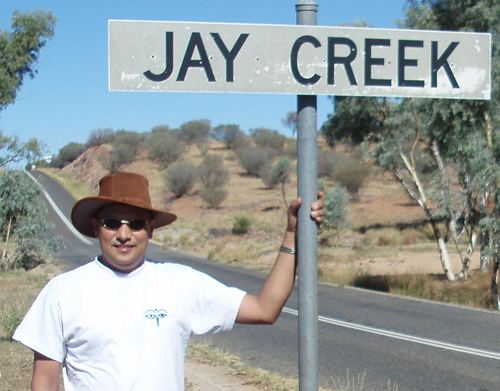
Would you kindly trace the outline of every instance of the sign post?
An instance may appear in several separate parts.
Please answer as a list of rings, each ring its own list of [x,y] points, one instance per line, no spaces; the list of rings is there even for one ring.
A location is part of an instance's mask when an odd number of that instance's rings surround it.
[[[299,209],[297,245],[298,266],[299,352],[299,391],[315,391],[319,389],[318,369],[318,312],[317,289],[317,228],[315,223],[309,216],[310,211],[309,206],[317,197],[317,95],[297,95],[297,158],[298,194],[305,206]],[[297,25],[316,25],[318,6],[315,0],[299,0],[296,5]]]

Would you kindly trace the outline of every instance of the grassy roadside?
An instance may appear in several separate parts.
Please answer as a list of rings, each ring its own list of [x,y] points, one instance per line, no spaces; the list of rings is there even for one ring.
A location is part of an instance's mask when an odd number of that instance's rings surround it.
[[[12,335],[38,293],[50,278],[58,272],[57,268],[51,264],[47,264],[30,272],[18,271],[0,272],[0,391],[15,391],[28,390],[31,379],[33,355],[31,351],[19,344],[11,340]]]

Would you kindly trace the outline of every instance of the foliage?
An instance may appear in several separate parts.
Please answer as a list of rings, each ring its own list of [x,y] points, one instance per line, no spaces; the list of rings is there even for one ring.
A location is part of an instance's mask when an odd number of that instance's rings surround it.
[[[319,178],[327,177],[328,178],[333,178],[334,176],[337,165],[340,162],[341,158],[337,153],[331,150],[320,150],[318,153],[317,172]]]
[[[346,188],[353,198],[353,199],[357,199],[360,190],[365,183],[370,174],[370,167],[360,158],[355,158],[351,157],[349,158],[339,159],[337,165],[334,170],[333,178],[342,186]]]
[[[184,161],[178,161],[169,166],[166,172],[166,178],[168,189],[175,194],[176,197],[179,198],[185,194],[189,193],[193,188],[197,178],[196,169],[194,165],[188,162]]]
[[[109,144],[113,141],[115,134],[113,130],[109,128],[101,128],[91,131],[91,132],[87,139],[86,144],[88,148],[98,146],[105,144]]]
[[[159,130],[155,131],[153,130],[146,143],[149,155],[150,158],[158,163],[163,169],[180,158],[186,149],[186,144],[174,133],[168,130]]]
[[[344,227],[347,223],[347,208],[349,201],[349,196],[347,190],[341,186],[334,186],[328,191],[324,197],[324,218],[323,223],[324,227],[329,229],[333,228],[338,229]]]
[[[227,196],[227,192],[224,188],[212,187],[205,187],[201,189],[200,194],[201,198],[206,202],[209,208],[216,209],[220,206]]]
[[[233,124],[221,124],[214,127],[211,134],[213,138],[224,143],[225,147],[229,149],[234,150],[241,147],[245,144],[246,140],[246,136],[244,132],[240,129],[239,125]]]
[[[380,133],[385,119],[386,111],[386,101],[375,98],[357,97],[347,97],[335,96],[332,99],[335,110],[334,114],[329,116],[327,120],[322,126],[320,130],[329,146],[333,147],[338,141],[345,141],[352,144],[360,144],[367,136]]]
[[[24,143],[17,137],[4,135],[0,129],[0,168],[4,167],[11,163],[19,162],[23,160],[27,160],[29,164],[38,160],[42,154],[42,147],[39,141],[33,138]]]
[[[48,39],[53,37],[56,19],[53,14],[47,12],[37,11],[29,13],[23,13],[15,11],[13,15],[12,20],[12,32],[0,31],[0,111],[10,104],[14,103],[18,91],[22,85],[25,76],[34,77],[36,73],[34,66],[38,60],[40,51],[45,45]]]
[[[247,173],[252,176],[259,177],[261,170],[267,166],[270,165],[276,154],[276,151],[270,148],[260,147],[250,147],[248,148],[240,149],[236,152],[240,163]]]
[[[20,171],[9,171],[3,172],[0,176],[0,226],[4,243],[2,259],[0,265],[0,269],[22,268],[29,270],[45,262],[49,251],[57,249],[58,241],[52,236],[47,235],[53,227],[49,222],[45,205],[40,191],[26,175]],[[15,246],[10,245],[11,240],[15,241]]]
[[[234,220],[232,229],[232,233],[238,235],[242,235],[248,233],[252,224],[252,222],[250,218],[246,216],[240,215],[242,216],[236,216]]]
[[[211,126],[210,121],[206,119],[200,120],[194,120],[184,123],[180,127],[179,132],[179,136],[189,145],[200,142],[207,139],[209,135],[211,130]]]
[[[407,99],[393,103],[384,122],[384,132],[379,135],[374,155],[378,164],[392,172],[411,197],[422,206],[433,228],[434,235],[439,247],[441,261],[449,279],[453,280],[455,276],[450,270],[447,245],[448,241],[455,248],[462,262],[462,269],[456,276],[467,279],[471,257],[476,245],[477,238],[480,238],[481,270],[486,271],[492,259],[497,265],[500,261],[496,252],[490,249],[498,249],[498,237],[493,234],[494,208],[489,207],[499,190],[499,167],[498,126],[500,98],[498,84],[500,80],[499,46],[497,36],[500,23],[500,6],[492,0],[413,0],[408,3],[403,27],[425,29],[491,32],[493,36],[492,61],[492,101],[455,100],[449,101],[434,99],[417,100]],[[466,236],[467,246],[464,252],[458,245],[461,236]],[[446,230],[442,230],[437,222],[445,220]]]
[[[220,156],[210,155],[206,155],[198,168],[199,178],[202,185],[202,189],[200,193],[203,200],[208,204],[210,208],[218,208],[227,196],[227,192],[225,188],[229,181],[229,172],[224,166],[222,158]]]
[[[269,148],[273,149],[277,151],[281,151],[284,146],[286,141],[286,137],[275,130],[264,128],[256,128],[250,130],[250,134],[254,142],[258,147]]]
[[[201,182],[204,187],[222,187],[226,185],[229,181],[229,171],[224,167],[223,160],[220,156],[212,155],[207,155],[203,160],[198,168],[199,173]]]
[[[101,162],[106,169],[112,173],[116,173],[125,165],[130,163],[134,161],[136,152],[136,146],[130,144],[124,143],[117,143],[113,144],[113,148],[108,154],[101,157]]]
[[[292,168],[292,162],[286,157],[282,157],[272,165],[263,169],[260,173],[261,178],[267,188],[273,188],[279,184],[284,185],[290,181],[290,176]]]
[[[297,132],[298,125],[297,120],[297,112],[295,111],[291,111],[286,114],[286,115],[282,120],[282,124],[291,130],[291,131],[294,136]]]
[[[57,158],[59,162],[61,168],[68,164],[72,162],[84,152],[88,147],[84,144],[73,142],[67,144],[60,149]]]

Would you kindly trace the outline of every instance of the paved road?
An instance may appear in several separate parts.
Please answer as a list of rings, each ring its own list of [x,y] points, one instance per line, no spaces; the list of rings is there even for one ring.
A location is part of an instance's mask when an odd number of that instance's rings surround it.
[[[362,377],[365,390],[392,390],[396,384],[398,390],[482,390],[500,390],[500,316],[495,312],[475,310],[397,297],[355,289],[321,285],[319,289],[319,345],[320,381],[322,385],[333,386],[346,383],[347,373],[350,379]],[[202,338],[237,355],[249,364],[292,376],[297,376],[298,339],[297,332],[297,298],[295,292],[288,302],[283,315],[274,326],[259,326],[237,325],[233,332]],[[195,267],[230,285],[237,286],[250,292],[256,292],[262,282],[262,275],[237,268],[224,266],[202,259],[198,259],[176,252],[163,252],[159,247],[152,245],[148,256],[157,259],[168,259]],[[56,231],[65,238],[68,248],[59,252],[58,256],[69,269],[89,260],[98,251],[95,241],[84,242],[76,237],[63,223],[60,216],[51,209],[51,216],[57,223]],[[41,174],[32,173],[50,194],[54,203],[60,206],[63,215],[67,216],[74,200],[56,184]]]

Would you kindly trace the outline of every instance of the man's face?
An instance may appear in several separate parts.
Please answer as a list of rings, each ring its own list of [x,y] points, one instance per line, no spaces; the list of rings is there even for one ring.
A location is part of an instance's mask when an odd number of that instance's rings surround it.
[[[151,238],[154,227],[154,221],[152,221],[149,212],[134,207],[116,204],[105,207],[99,211],[98,215],[93,220],[94,232],[99,241],[104,262],[112,268],[122,272],[131,272],[143,264],[149,240]],[[121,224],[118,228],[114,227],[107,227],[102,224],[102,221],[109,218],[120,220],[134,221],[135,220],[145,220],[147,223],[143,229],[132,229],[128,224]]]

